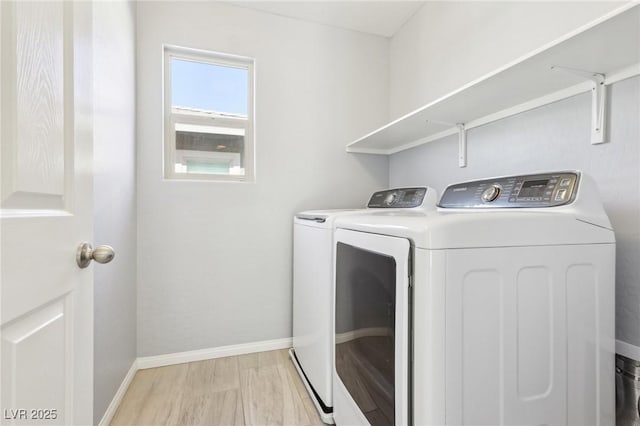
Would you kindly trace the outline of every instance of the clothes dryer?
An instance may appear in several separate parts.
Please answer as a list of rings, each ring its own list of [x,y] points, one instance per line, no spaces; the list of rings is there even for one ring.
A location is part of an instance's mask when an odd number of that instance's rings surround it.
[[[341,217],[349,217],[384,207],[390,211],[410,210],[412,211],[435,210],[437,195],[433,189],[426,187],[392,189],[379,191],[371,196],[366,209],[354,210],[318,210],[301,212],[294,217],[293,302],[293,348],[290,352],[290,356],[324,423],[333,423],[332,408],[333,404],[332,389],[333,353],[333,236],[335,220]]]
[[[582,425],[615,424],[614,349],[614,279],[615,237],[592,180],[581,172],[555,172],[487,179],[448,186],[440,199],[438,211],[422,215],[376,212],[335,220],[335,333],[334,418],[338,425],[518,425],[529,424]]]

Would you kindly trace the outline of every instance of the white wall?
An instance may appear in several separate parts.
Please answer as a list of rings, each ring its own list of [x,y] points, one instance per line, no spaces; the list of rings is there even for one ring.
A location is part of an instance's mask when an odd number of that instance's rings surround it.
[[[616,231],[617,245],[616,295],[617,299],[616,335],[618,339],[636,346],[640,345],[640,238],[640,77],[613,84],[610,94],[609,144],[590,146],[590,94],[585,94],[472,130],[468,132],[468,168],[457,168],[457,137],[453,136],[390,156],[390,186],[429,184],[441,192],[447,184],[470,179],[545,170],[581,169],[595,178],[599,185],[605,207]],[[513,60],[517,56],[578,25],[580,20],[590,19],[612,7],[610,3],[512,3],[449,3],[429,4],[391,41],[391,97],[394,101],[393,111],[400,113],[452,89],[457,85],[480,76],[491,68]],[[487,28],[489,22],[494,25],[509,23],[504,33]],[[413,73],[413,67],[421,67],[425,74]],[[469,60],[464,51],[477,58],[478,62]],[[536,12],[538,8],[551,10],[544,14]],[[463,11],[477,11],[472,15],[464,15]],[[453,31],[455,40],[449,40]]]
[[[94,244],[111,244],[116,252],[116,257],[109,265],[93,265],[95,287],[94,296],[95,319],[94,328],[94,424],[99,422],[136,356],[136,220],[135,179],[135,73],[134,18],[135,6],[127,2],[95,2],[94,7],[94,159],[95,176],[94,181]]]
[[[446,94],[558,38],[620,6],[622,2],[500,1],[429,1],[392,38],[390,46],[390,116],[394,119]]]
[[[345,144],[388,119],[388,39],[299,21],[216,2],[138,2],[137,6],[138,148],[138,356],[145,356],[279,338],[291,337],[291,278],[292,214],[303,209],[363,206],[370,193],[387,185],[389,160],[383,157],[346,155]],[[162,174],[162,43],[237,54],[256,59],[256,141],[257,175],[256,184],[163,181]]]

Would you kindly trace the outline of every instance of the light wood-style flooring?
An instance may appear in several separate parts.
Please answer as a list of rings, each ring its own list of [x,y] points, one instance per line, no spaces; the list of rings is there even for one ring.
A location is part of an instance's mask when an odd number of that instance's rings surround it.
[[[261,426],[272,425],[323,425],[310,398],[289,358],[287,350],[278,350],[202,361],[142,370],[137,372],[112,421],[111,426],[158,426],[199,425],[214,426],[257,425]]]

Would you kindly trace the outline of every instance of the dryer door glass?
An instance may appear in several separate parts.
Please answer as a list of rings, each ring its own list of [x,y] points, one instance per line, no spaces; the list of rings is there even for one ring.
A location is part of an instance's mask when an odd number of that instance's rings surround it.
[[[391,425],[395,423],[395,370],[396,284],[396,262],[394,257],[366,250],[347,244],[338,242],[336,256],[335,357],[337,374],[356,403],[371,425]]]

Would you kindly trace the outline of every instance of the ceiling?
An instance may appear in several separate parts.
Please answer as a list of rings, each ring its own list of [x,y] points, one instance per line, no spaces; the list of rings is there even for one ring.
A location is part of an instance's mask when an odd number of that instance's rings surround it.
[[[406,21],[417,12],[425,1],[369,1],[365,0],[345,1],[318,0],[314,1],[296,0],[288,1],[230,1],[235,5],[255,9],[282,16],[299,19],[345,29],[388,37],[393,36],[399,28],[403,26]]]

